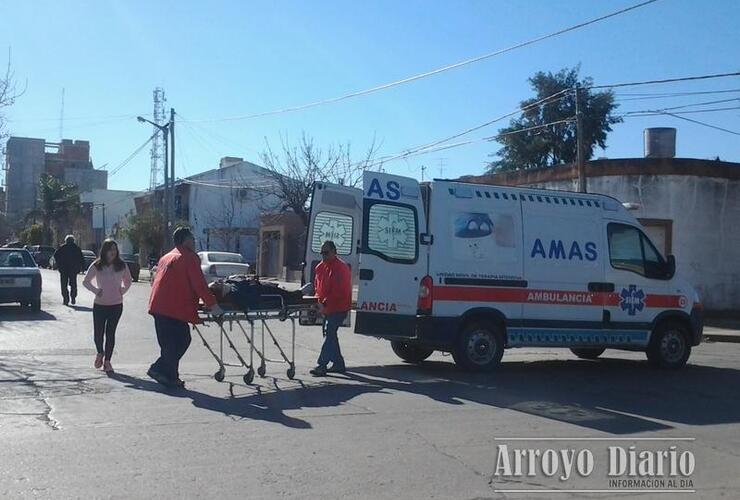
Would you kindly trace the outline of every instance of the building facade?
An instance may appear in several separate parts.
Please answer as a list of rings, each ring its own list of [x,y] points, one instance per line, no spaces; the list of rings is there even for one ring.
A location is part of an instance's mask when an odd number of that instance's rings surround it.
[[[9,217],[15,220],[20,220],[37,207],[39,178],[44,174],[53,175],[63,182],[77,186],[80,193],[107,188],[107,171],[95,170],[90,155],[90,145],[88,141],[65,139],[58,143],[54,143],[38,138],[10,137],[6,145],[5,180],[6,199],[4,208]]]
[[[734,228],[740,217],[740,164],[720,161],[674,158],[599,159],[586,163],[587,191],[609,195],[630,206],[645,228],[648,235],[664,255],[673,254],[676,258],[678,271],[684,274],[699,290],[706,310],[733,313],[740,312],[740,232]],[[491,175],[462,177],[462,181],[479,183],[578,191],[578,177],[575,165],[564,165],[551,168],[510,172]]]
[[[177,181],[175,188],[175,223],[186,223],[191,227],[196,238],[197,251],[225,251],[239,253],[254,267],[257,263],[260,215],[265,212],[273,211],[280,206],[280,200],[275,194],[274,184],[264,168],[239,158],[227,157],[221,160],[219,168],[206,171]],[[164,193],[161,187],[152,192],[136,197],[136,211],[140,214],[147,210],[162,211]]]

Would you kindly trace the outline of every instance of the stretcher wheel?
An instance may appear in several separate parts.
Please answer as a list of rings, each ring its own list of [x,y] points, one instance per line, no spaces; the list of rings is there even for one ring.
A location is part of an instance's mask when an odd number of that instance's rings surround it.
[[[224,379],[225,374],[225,370],[222,368],[221,367],[214,375],[214,379],[219,382],[222,382]]]
[[[291,366],[287,371],[287,377],[291,380],[294,378],[295,374],[295,368]]]
[[[254,378],[254,370],[250,368],[248,372],[243,376],[243,379],[246,384],[251,384]]]
[[[266,373],[266,368],[264,365],[260,365],[258,368],[257,372],[259,376],[264,378],[264,377]]]

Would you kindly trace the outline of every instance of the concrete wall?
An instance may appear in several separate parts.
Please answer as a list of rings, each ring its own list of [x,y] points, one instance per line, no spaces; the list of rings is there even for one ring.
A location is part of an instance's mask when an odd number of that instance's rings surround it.
[[[80,193],[96,190],[107,190],[107,171],[101,170],[96,170],[92,168],[85,168],[65,167],[64,172],[63,179],[65,183],[76,185]]]
[[[21,218],[36,206],[38,180],[45,169],[45,139],[22,138],[12,137],[7,141],[6,150],[7,169],[5,178],[6,188],[6,205],[5,209],[12,221]]]
[[[735,228],[740,218],[740,180],[735,179],[678,175],[626,175],[618,176],[588,177],[588,192],[608,194],[624,202],[638,203],[641,208],[632,212],[638,218],[670,219],[673,223],[672,248],[677,261],[677,270],[699,289],[705,308],[715,310],[740,310],[740,232]],[[576,191],[578,187],[575,179],[528,184],[533,187]]]

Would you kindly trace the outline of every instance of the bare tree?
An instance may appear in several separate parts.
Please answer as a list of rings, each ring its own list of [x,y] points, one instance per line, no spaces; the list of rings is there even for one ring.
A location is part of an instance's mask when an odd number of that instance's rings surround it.
[[[281,137],[281,149],[276,153],[266,141],[266,148],[260,156],[266,170],[264,175],[271,181],[270,194],[279,200],[278,207],[270,207],[274,210],[293,212],[299,216],[306,227],[309,221],[308,205],[316,182],[328,182],[350,186],[357,186],[361,181],[363,171],[371,167],[379,146],[374,138],[363,157],[358,161],[352,160],[350,143],[329,146],[325,149],[316,146],[313,139],[304,132],[298,145],[291,144],[286,137]]]
[[[11,50],[9,47],[8,52],[8,59],[6,69],[4,75],[0,76],[0,141],[4,140],[8,135],[6,126],[7,122],[3,110],[13,105],[16,99],[24,93],[26,88],[19,90],[16,84],[14,71],[12,70],[11,59]]]
[[[222,242],[225,251],[232,251],[232,244],[235,238],[238,238],[238,228],[234,223],[241,219],[242,205],[241,200],[238,195],[239,190],[232,185],[228,190],[228,194],[221,194],[220,199],[220,205],[216,211],[209,211],[207,217],[208,223],[211,234],[218,237]],[[237,245],[233,245],[234,249]]]

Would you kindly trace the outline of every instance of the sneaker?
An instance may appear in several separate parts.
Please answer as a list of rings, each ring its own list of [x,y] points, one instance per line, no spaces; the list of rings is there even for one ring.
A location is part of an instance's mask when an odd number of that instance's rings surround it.
[[[68,306],[69,305],[69,301],[65,299],[64,301],[63,299],[63,304],[64,306]]]
[[[175,386],[184,389],[185,387],[185,382],[179,378],[175,381]]]
[[[103,364],[103,370],[109,375],[114,374],[114,371],[111,364],[109,360],[105,360]]]
[[[94,362],[94,366],[96,369],[100,369],[101,368],[103,364],[103,360],[104,356],[103,353],[98,353],[100,354],[97,354]]]
[[[328,370],[324,367],[318,366],[309,371],[309,373],[315,377],[322,377],[326,376]]]
[[[338,366],[333,365],[325,371],[328,373],[333,373],[342,374],[346,373],[346,368],[344,365]]]

